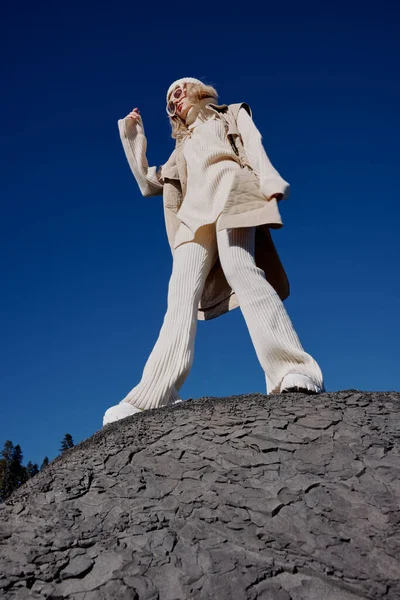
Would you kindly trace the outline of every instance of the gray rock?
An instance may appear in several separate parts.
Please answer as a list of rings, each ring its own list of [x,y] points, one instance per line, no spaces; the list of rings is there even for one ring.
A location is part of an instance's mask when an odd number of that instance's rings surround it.
[[[70,561],[66,567],[62,570],[60,574],[62,579],[83,578],[91,569],[93,565],[93,560],[88,559],[84,556],[77,556]]]
[[[256,394],[221,399],[207,398],[136,415],[108,426],[60,457],[22,487],[0,507],[0,599],[109,600],[357,600],[400,599],[400,393],[369,393],[352,390],[315,396],[296,394],[268,396]]]

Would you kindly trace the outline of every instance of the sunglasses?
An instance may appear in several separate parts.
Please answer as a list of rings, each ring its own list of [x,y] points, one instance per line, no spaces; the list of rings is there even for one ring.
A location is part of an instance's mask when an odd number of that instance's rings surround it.
[[[183,95],[185,92],[185,86],[184,84],[182,85],[178,85],[173,91],[167,104],[166,109],[168,115],[172,117],[176,114],[176,108],[177,104],[176,101],[180,99]]]

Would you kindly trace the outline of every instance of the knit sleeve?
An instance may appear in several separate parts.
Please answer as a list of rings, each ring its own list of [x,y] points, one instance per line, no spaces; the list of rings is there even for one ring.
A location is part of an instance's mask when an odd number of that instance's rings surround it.
[[[238,113],[237,124],[249,162],[260,180],[260,191],[269,199],[276,194],[282,194],[282,198],[288,198],[290,185],[284,180],[273,166],[270,161],[263,146],[261,133],[256,126],[252,118],[249,114],[246,109],[242,107]]]
[[[126,118],[118,120],[118,126],[121,140],[129,165],[143,196],[151,196],[162,195],[163,191],[163,186],[159,175],[155,166],[149,167],[146,156],[147,142],[144,131],[142,119],[136,124],[131,120]]]

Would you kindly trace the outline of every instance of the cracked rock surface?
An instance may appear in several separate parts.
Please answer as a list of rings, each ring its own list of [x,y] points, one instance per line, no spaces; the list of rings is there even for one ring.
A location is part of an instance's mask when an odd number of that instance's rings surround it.
[[[296,394],[267,396],[256,394],[219,399],[207,398],[140,414],[109,425],[51,463],[48,467],[17,491],[0,509],[0,599],[101,600],[323,600],[400,599],[400,393],[347,391],[311,396]]]

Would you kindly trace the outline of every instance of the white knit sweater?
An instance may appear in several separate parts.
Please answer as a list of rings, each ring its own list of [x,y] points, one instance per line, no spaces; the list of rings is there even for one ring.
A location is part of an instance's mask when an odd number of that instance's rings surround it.
[[[187,165],[187,188],[184,200],[177,215],[182,222],[175,239],[175,248],[182,243],[192,240],[196,231],[203,225],[215,222],[222,211],[229,194],[235,175],[235,171],[241,168],[238,159],[227,137],[224,125],[215,112],[205,106],[211,101],[207,97],[190,110],[186,118],[189,134],[185,140],[183,150]],[[259,178],[261,191],[267,199],[278,193],[287,198],[290,185],[283,179],[272,165],[263,147],[261,135],[246,109],[240,108],[237,123],[249,161]],[[146,156],[147,143],[142,122],[135,124],[130,119],[119,120],[119,125],[122,141],[127,133],[128,143],[123,145],[133,173],[143,195],[162,193],[162,186],[157,177],[156,167],[149,167]]]

